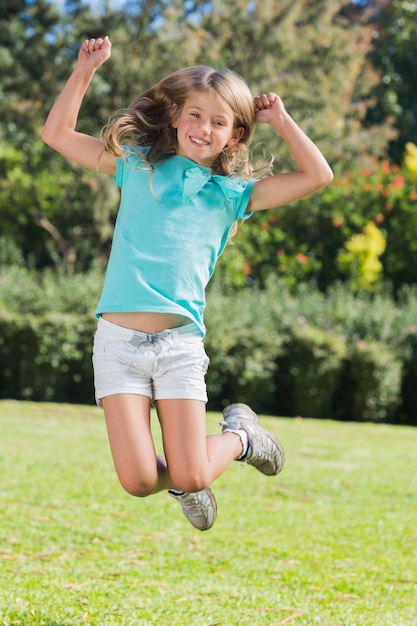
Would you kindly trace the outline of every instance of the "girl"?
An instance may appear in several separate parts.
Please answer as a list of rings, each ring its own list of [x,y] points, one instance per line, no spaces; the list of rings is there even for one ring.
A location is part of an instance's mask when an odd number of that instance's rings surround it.
[[[96,70],[111,56],[111,42],[107,37],[83,41],[74,70],[49,113],[42,135],[44,141],[57,151],[81,165],[113,176],[121,189],[121,201],[104,286],[96,313],[98,320],[93,352],[96,398],[104,410],[112,456],[121,485],[131,495],[143,497],[166,489],[179,503],[192,525],[202,531],[212,527],[216,518],[216,502],[209,486],[235,458],[252,465],[267,476],[280,473],[284,460],[282,447],[273,435],[261,427],[257,417],[247,405],[235,404],[225,408],[221,434],[206,436],[205,417],[206,390],[204,378],[209,363],[202,342],[205,332],[203,317],[206,286],[237,220],[249,218],[252,212],[272,208],[298,199],[332,181],[332,171],[321,153],[287,113],[279,96],[269,92],[253,99],[245,82],[233,72],[198,66],[178,70],[151,88],[108,122],[100,140],[75,131],[81,103]],[[293,155],[298,171],[254,179],[247,155],[256,122],[268,124],[284,139]],[[150,427],[150,408],[154,402],[163,436],[164,457],[156,455]]]

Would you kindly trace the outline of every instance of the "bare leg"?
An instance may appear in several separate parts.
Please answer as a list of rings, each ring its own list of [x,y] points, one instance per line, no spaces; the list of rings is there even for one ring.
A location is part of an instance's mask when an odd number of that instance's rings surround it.
[[[146,396],[131,394],[115,394],[102,399],[110,445],[115,468],[121,484],[128,493],[137,496],[145,496],[172,488],[192,493],[197,492],[207,487],[219,476],[242,451],[240,438],[233,433],[226,433],[206,436],[206,411],[204,402],[184,399],[162,400],[157,401],[157,410],[162,429],[165,457],[157,456],[152,436],[150,422],[150,400]]]
[[[240,438],[235,433],[226,433],[206,436],[206,412],[205,403],[201,401],[184,399],[157,400],[156,406],[162,430],[164,447],[169,475],[175,488],[186,492],[195,493],[209,486],[214,480],[220,476],[235,458],[241,454],[242,446]]]
[[[173,487],[168,473],[165,459],[156,455],[150,424],[150,400],[146,396],[131,394],[115,394],[102,399],[110,445],[115,468],[121,484],[126,491],[132,495],[139,496],[145,496]]]

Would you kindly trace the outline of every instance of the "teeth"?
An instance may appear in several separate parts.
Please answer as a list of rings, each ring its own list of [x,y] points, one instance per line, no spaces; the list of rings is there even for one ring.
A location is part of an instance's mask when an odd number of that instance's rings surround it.
[[[208,145],[208,143],[196,138],[192,138],[192,140],[196,143],[200,145]]]

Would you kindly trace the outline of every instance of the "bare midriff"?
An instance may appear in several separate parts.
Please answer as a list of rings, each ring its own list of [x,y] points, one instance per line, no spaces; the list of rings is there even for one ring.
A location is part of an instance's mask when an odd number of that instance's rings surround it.
[[[184,316],[173,314],[158,313],[138,312],[114,312],[110,313],[103,313],[102,317],[106,320],[117,325],[134,330],[146,333],[160,332],[164,330],[176,328],[191,323],[190,319]]]

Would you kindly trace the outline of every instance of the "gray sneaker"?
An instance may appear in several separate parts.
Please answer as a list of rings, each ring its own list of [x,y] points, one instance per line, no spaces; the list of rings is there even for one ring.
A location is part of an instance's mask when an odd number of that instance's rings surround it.
[[[209,487],[196,493],[186,493],[180,494],[170,489],[168,493],[180,503],[183,512],[185,516],[194,527],[201,531],[208,530],[214,525],[217,514],[217,506],[215,498]]]
[[[246,455],[238,459],[244,464],[248,463],[266,475],[277,475],[282,469],[284,465],[284,452],[280,443],[272,433],[261,427],[257,416],[247,404],[233,404],[226,407],[223,412],[224,417],[224,421],[219,424],[222,426],[222,432],[235,432],[239,430],[243,430],[247,433],[249,446]]]

